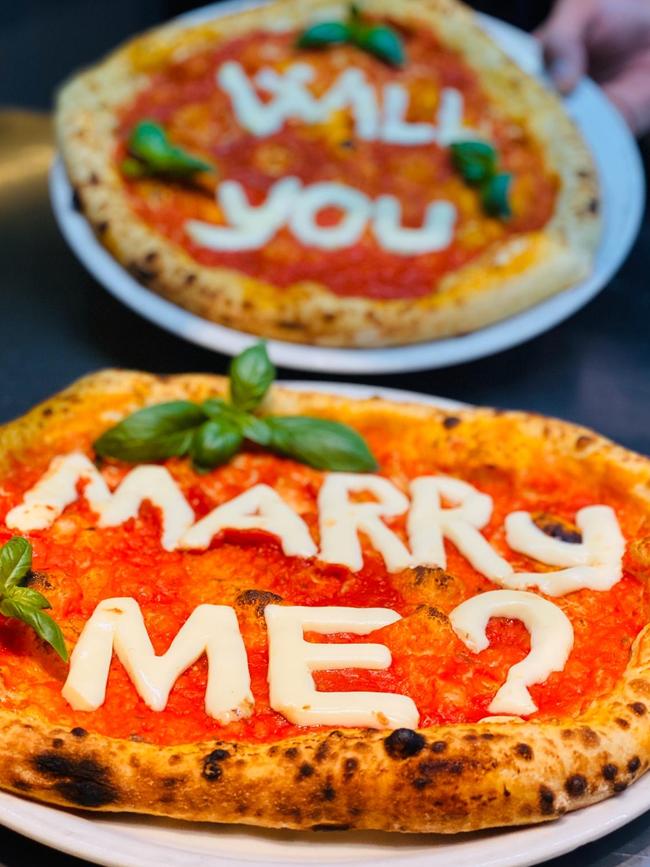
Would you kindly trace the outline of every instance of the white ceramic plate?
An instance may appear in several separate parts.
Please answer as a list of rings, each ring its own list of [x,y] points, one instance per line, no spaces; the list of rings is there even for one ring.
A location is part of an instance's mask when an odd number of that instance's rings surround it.
[[[39,842],[107,867],[269,867],[273,865],[310,865],[328,867],[353,864],[357,867],[506,867],[526,867],[570,851],[614,831],[650,809],[650,773],[619,796],[550,823],[518,829],[465,834],[452,837],[437,835],[405,835],[374,832],[307,832],[273,831],[228,825],[192,824],[132,815],[79,813],[42,805],[0,791],[0,823]],[[281,384],[300,390],[318,390],[362,399],[376,396],[399,402],[420,402],[454,410],[463,404],[414,392],[352,384],[285,382]]]
[[[308,346],[275,340],[269,341],[270,353],[276,363],[290,368],[333,373],[379,374],[449,366],[495,353],[531,339],[565,319],[591,300],[609,281],[624,259],[637,234],[643,209],[644,191],[643,173],[636,145],[622,119],[595,84],[585,79],[567,101],[567,109],[576,121],[593,152],[599,171],[602,190],[604,226],[603,237],[591,276],[581,283],[520,314],[468,335],[407,346],[378,349],[342,349]],[[90,273],[116,297],[139,314],[179,336],[205,347],[232,355],[237,354],[257,339],[249,334],[209,322],[161,298],[139,284],[98,242],[86,220],[74,209],[72,191],[61,161],[57,159],[51,173],[51,197],[55,214],[64,237]],[[539,47],[530,36],[496,19],[483,17],[484,24],[506,51],[529,73],[540,73]],[[193,23],[255,4],[235,1],[192,11],[183,19]]]

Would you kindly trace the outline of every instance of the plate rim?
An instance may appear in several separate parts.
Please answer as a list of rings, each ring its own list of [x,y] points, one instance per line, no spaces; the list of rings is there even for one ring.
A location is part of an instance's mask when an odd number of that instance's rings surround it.
[[[429,849],[399,853],[399,843],[414,839],[408,835],[393,835],[397,842],[390,857],[380,854],[353,862],[359,865],[370,864],[374,867],[521,867],[527,867],[570,852],[581,846],[599,839],[629,823],[650,809],[650,772],[621,794],[577,811],[568,813],[555,821],[528,826],[492,830],[476,835],[431,835],[433,846]],[[232,867],[243,865],[254,867],[308,863],[321,867],[338,867],[351,861],[337,860],[283,861],[274,857],[235,857],[230,853],[212,854],[184,849],[138,837],[137,831],[140,821],[151,827],[150,816],[137,814],[81,813],[23,798],[0,790],[0,824],[36,842],[105,867],[158,867],[162,864],[174,867]],[[299,391],[312,390],[361,399],[383,398],[400,402],[420,403],[452,410],[468,405],[452,400],[414,391],[347,382],[283,380],[277,384]],[[111,819],[118,822],[126,816],[134,820],[134,835],[121,828],[110,829]],[[445,850],[440,861],[435,857],[435,844],[440,845],[443,838]],[[515,843],[506,854],[501,849],[503,840]],[[245,833],[256,829],[245,826],[229,826]],[[481,848],[487,849],[486,857],[479,861]],[[331,834],[324,838],[335,844]],[[449,851],[449,842],[457,852]],[[24,825],[26,815],[30,824]]]
[[[642,163],[637,146],[619,113],[592,81],[584,78],[569,101],[569,105],[579,101],[595,103],[600,114],[607,117],[608,138],[619,151],[619,159],[612,161],[627,174],[625,208],[619,215],[622,223],[616,227],[615,247],[606,263],[597,264],[586,279],[524,311],[466,335],[394,347],[356,349],[327,347],[271,339],[267,341],[272,359],[284,367],[312,372],[371,375],[441,368],[471,361],[507,350],[536,337],[573,315],[607,286],[626,258],[640,228],[645,198]],[[73,208],[73,193],[60,156],[56,156],[50,174],[50,196],[55,217],[63,236],[75,255],[101,286],[126,306],[163,329],[212,351],[233,355],[259,340],[258,336],[208,321],[155,294],[137,282],[98,241],[86,219]],[[536,44],[529,34],[491,16],[480,17],[496,39],[518,40],[530,50]],[[254,0],[230,0],[226,3],[206,5],[179,17],[187,22],[217,15],[224,15],[238,8],[260,4]],[[602,251],[605,240],[603,231],[596,256]],[[605,218],[611,206],[605,200],[604,210]]]

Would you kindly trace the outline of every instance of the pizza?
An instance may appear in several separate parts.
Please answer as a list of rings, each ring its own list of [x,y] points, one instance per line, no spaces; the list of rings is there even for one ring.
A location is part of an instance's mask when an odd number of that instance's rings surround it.
[[[239,393],[222,377],[108,371],[92,375],[0,430],[0,786],[10,792],[63,806],[295,829],[366,829],[446,833],[547,821],[620,792],[647,770],[649,760],[650,649],[648,600],[650,463],[585,429],[529,414],[481,409],[446,411],[430,407],[302,393],[266,384]],[[144,436],[155,416],[158,460],[145,462]],[[46,619],[28,616],[32,603]]]
[[[599,233],[599,187],[591,154],[557,98],[508,59],[456,0],[367,0],[351,8],[325,0],[279,0],[259,8],[195,25],[177,21],[135,39],[64,86],[58,99],[57,126],[60,147],[78,203],[104,246],[146,287],[205,319],[262,336],[303,343],[357,347],[404,344],[470,332],[518,312],[570,286],[589,272]]]

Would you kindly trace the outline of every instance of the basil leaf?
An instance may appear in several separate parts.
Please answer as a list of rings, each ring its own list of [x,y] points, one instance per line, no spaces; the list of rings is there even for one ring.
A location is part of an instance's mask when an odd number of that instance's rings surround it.
[[[206,471],[224,463],[240,450],[243,441],[243,437],[237,426],[228,420],[226,416],[220,419],[212,419],[203,423],[195,432],[193,436],[190,452],[195,468],[199,471]]]
[[[331,21],[329,22],[320,22],[308,28],[301,34],[296,43],[299,48],[318,48],[334,44],[341,44],[349,41],[350,35],[350,29],[344,22]]]
[[[37,591],[29,587],[15,587],[7,594],[8,598],[21,603],[42,609],[48,609],[52,607],[47,598]]]
[[[247,411],[255,409],[261,402],[269,388],[275,378],[276,371],[269,358],[265,344],[261,342],[249,348],[233,359],[230,368],[230,394],[233,404],[239,409]]]
[[[377,463],[363,438],[354,430],[346,425],[333,421],[309,417],[298,416],[276,417],[272,416],[265,419],[271,433],[271,447],[279,452],[318,469],[338,471],[367,472],[377,470]]]
[[[220,418],[230,405],[222,398],[208,398],[200,405],[205,414],[210,418]]]
[[[402,66],[405,61],[405,51],[401,36],[392,28],[381,25],[367,27],[357,27],[353,32],[353,40],[356,45],[387,63],[394,66]]]
[[[30,626],[44,640],[53,647],[62,660],[68,662],[68,653],[62,633],[57,623],[47,614],[36,607],[12,598],[4,598],[0,603],[0,613],[7,617],[18,619]]]
[[[106,432],[95,441],[94,447],[97,454],[106,457],[111,457],[130,462],[157,461],[173,456],[180,456],[186,454],[190,447],[195,429],[206,420],[206,415],[200,406],[188,401],[174,401],[153,406],[137,411]]]
[[[21,537],[14,536],[5,543],[0,550],[0,588],[4,591],[17,585],[31,569],[32,563],[32,548],[30,542]]]
[[[213,166],[206,162],[195,157],[179,147],[173,145],[169,140],[165,131],[160,124],[149,120],[145,120],[138,123],[132,131],[128,140],[128,148],[132,156],[137,157],[150,173],[184,177],[200,172],[213,172]],[[129,165],[126,172],[133,171],[133,167]]]
[[[474,140],[451,143],[451,155],[454,166],[466,182],[472,184],[480,184],[495,174],[497,165],[497,153],[493,146],[486,142]]]
[[[512,179],[511,173],[499,173],[488,179],[486,183],[481,186],[481,199],[483,207],[488,214],[495,217],[506,218],[511,217],[511,210],[509,200],[509,191]]]
[[[247,413],[240,423],[240,429],[245,438],[261,446],[270,446],[272,439],[272,433],[266,419],[262,419]]]

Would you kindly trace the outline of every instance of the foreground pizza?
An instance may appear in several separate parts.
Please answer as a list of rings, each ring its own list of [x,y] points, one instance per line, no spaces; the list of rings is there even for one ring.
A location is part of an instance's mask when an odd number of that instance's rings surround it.
[[[598,184],[590,155],[558,100],[509,61],[475,23],[470,13],[451,0],[366,0],[357,13],[321,0],[282,0],[259,9],[189,28],[174,23],[130,42],[94,68],[73,79],[61,92],[57,117],[60,146],[79,201],[103,244],[146,286],[206,319],[265,336],[337,346],[374,346],[406,343],[467,332],[518,312],[567,287],[588,274],[599,230]]]
[[[71,656],[69,666],[21,620],[0,616],[0,783],[5,789],[62,805],[291,828],[355,828],[449,832],[548,820],[623,790],[648,767],[649,670],[647,517],[650,464],[574,425],[518,414],[475,409],[451,414],[429,408],[273,390],[262,405],[264,418],[304,415],[346,422],[364,437],[379,465],[373,472],[324,472],[240,440],[238,453],[210,471],[197,472],[186,457],[135,465],[96,456],[117,447],[105,431],[144,405],[226,396],[225,379],[189,375],[160,379],[141,373],[107,372],[89,377],[0,432],[0,544],[17,535],[30,540],[35,558],[25,586],[46,595]],[[254,406],[265,388],[236,395],[240,405]],[[305,435],[294,448],[311,461]],[[193,449],[195,463],[211,456]]]

